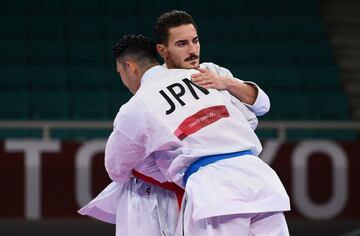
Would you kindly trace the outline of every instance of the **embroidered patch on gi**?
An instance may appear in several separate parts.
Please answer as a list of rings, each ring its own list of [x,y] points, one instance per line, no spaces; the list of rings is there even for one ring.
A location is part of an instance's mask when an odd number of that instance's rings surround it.
[[[181,140],[185,139],[187,137],[192,134],[209,125],[217,121],[222,118],[229,117],[229,113],[226,107],[226,106],[221,105],[219,106],[215,106],[200,110],[200,111],[190,116],[184,120],[174,132],[175,135]]]

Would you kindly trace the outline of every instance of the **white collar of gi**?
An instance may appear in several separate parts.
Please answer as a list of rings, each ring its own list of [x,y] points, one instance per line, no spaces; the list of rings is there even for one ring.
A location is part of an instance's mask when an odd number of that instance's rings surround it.
[[[160,76],[157,76],[157,74],[161,73],[166,70],[168,70],[168,69],[160,65],[156,65],[158,66],[154,66],[147,70],[143,75],[141,79],[141,85],[143,85]]]
[[[164,63],[161,65],[165,68],[168,68],[166,63]],[[204,65],[203,64],[199,64],[199,68],[204,68]]]

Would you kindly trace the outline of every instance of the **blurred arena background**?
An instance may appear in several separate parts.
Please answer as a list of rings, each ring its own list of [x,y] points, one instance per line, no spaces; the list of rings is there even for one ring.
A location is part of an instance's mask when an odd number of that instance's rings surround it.
[[[103,167],[103,150],[112,126],[112,120],[120,106],[131,96],[117,75],[111,50],[113,45],[125,32],[150,36],[156,19],[163,12],[175,9],[184,10],[191,14],[198,25],[201,47],[201,61],[211,61],[230,69],[237,78],[256,82],[269,94],[272,105],[270,113],[261,118],[257,132],[263,143],[264,149],[261,157],[277,171],[291,198],[293,211],[286,213],[291,235],[360,236],[360,194],[358,182],[360,178],[359,141],[360,121],[360,0],[230,0],[173,1],[65,0],[7,0],[0,2],[0,235],[114,235],[115,227],[78,216],[76,211],[104,188],[110,181]]]

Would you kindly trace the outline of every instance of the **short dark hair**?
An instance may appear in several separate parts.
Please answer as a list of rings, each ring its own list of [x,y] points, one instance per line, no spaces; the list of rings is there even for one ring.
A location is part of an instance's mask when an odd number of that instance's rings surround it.
[[[169,29],[175,27],[182,26],[180,25],[192,24],[195,28],[197,31],[197,27],[195,23],[190,14],[186,13],[185,11],[173,10],[174,11],[167,12],[161,15],[157,20],[154,28],[153,35],[156,42],[156,43],[161,44],[167,44],[169,35]]]
[[[130,57],[140,63],[145,62],[152,63],[157,62],[157,56],[156,45],[154,41],[149,38],[142,35],[137,35],[129,34],[123,36],[115,45],[113,48],[113,53],[116,60],[121,60],[126,57]]]

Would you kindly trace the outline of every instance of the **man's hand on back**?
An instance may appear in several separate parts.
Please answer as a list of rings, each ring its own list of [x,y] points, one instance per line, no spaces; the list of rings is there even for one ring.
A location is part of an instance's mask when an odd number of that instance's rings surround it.
[[[198,85],[207,89],[211,89],[209,88],[220,90],[226,90],[231,79],[226,77],[220,76],[217,74],[209,70],[205,69],[199,68],[200,73],[193,74],[191,77],[193,82]]]

